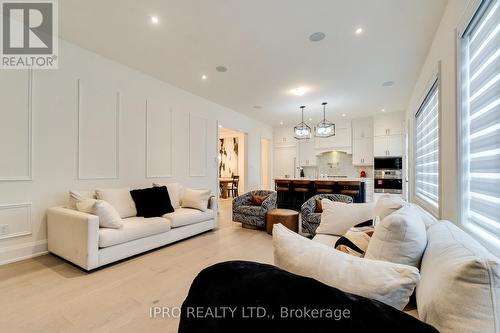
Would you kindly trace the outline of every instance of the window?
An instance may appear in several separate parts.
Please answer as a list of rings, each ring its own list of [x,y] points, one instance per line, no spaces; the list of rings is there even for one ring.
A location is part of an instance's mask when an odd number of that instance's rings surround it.
[[[423,206],[436,216],[439,216],[440,177],[439,176],[439,98],[438,79],[433,84],[415,116],[415,181],[415,196]]]
[[[461,69],[460,106],[461,110],[460,123],[460,133],[461,147],[460,152],[462,184],[462,223],[483,239],[493,244],[497,243],[500,233],[500,33],[500,0],[483,1],[462,35],[459,42],[461,55],[460,60]]]

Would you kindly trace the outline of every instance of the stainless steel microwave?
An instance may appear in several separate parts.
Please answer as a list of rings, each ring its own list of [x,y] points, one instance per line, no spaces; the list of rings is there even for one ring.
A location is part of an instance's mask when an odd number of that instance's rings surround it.
[[[377,170],[377,169],[382,170],[401,170],[403,167],[402,161],[402,157],[376,157],[374,160],[374,169]]]

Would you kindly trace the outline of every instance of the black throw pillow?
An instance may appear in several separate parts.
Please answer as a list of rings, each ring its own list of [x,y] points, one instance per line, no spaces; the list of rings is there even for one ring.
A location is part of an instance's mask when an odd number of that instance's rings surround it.
[[[175,212],[171,202],[166,185],[161,187],[156,187],[141,189],[134,190],[130,191],[132,197],[135,203],[137,211],[137,216],[144,217],[160,217],[167,213]]]

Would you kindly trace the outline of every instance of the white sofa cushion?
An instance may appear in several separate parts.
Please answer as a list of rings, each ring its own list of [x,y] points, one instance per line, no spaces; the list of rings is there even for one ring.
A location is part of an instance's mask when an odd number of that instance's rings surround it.
[[[187,208],[178,208],[174,212],[163,215],[164,218],[168,219],[171,223],[171,227],[175,228],[187,225],[201,222],[213,219],[214,217],[214,212],[211,208],[204,211],[201,211],[197,209]]]
[[[385,217],[400,209],[405,203],[405,202],[401,196],[396,194],[385,194],[380,196],[376,203],[374,210],[374,216],[379,217],[381,222]]]
[[[183,187],[178,183],[168,183],[163,184],[157,183],[153,183],[153,186],[157,187],[166,186],[168,191],[169,197],[172,205],[174,209],[180,208],[181,206],[182,191]]]
[[[113,206],[106,202],[107,201],[92,199],[85,199],[77,202],[76,205],[79,211],[95,215],[99,217],[99,226],[102,228],[109,228],[118,229],[122,228],[123,224],[122,220],[120,216]]]
[[[326,199],[322,199],[321,202],[323,211],[321,214],[321,219],[320,224],[316,230],[316,234],[327,234],[341,236],[345,234],[350,228],[360,223],[373,219],[374,215],[373,216],[374,203],[352,203],[348,204],[346,203],[333,201]]]
[[[344,291],[380,301],[401,310],[405,307],[419,279],[419,272],[415,267],[361,258],[347,254],[317,242],[312,241],[293,232],[280,224],[275,224],[273,228],[274,259],[275,265],[292,273],[312,278],[326,284]]]
[[[404,205],[402,208],[386,217],[377,225],[369,243],[364,258],[376,260],[381,260],[418,267],[427,244],[426,228],[423,222],[419,211],[411,205]]]
[[[95,191],[91,190],[70,190],[69,192],[68,205],[69,208],[77,210],[76,202],[87,199],[96,199],[96,195]]]
[[[446,221],[438,221],[427,229],[428,244],[421,263],[421,280],[416,290],[417,307],[420,319],[432,325],[442,333],[461,332],[471,332],[494,333],[500,331],[500,260],[490,253],[469,235],[450,222]]]
[[[192,208],[197,209],[201,211],[204,211],[208,209],[208,201],[211,193],[211,189],[197,189],[185,188],[182,195],[181,206],[184,208]]]
[[[122,218],[132,217],[137,215],[137,212],[135,204],[130,193],[130,188],[126,187],[127,188],[109,189],[97,189],[96,192],[97,199],[106,201],[112,205],[118,212]]]
[[[134,240],[170,231],[171,227],[170,221],[164,218],[160,217],[147,218],[141,217],[132,217],[123,219],[123,227],[120,229],[99,228],[99,247],[102,248],[124,243]]]

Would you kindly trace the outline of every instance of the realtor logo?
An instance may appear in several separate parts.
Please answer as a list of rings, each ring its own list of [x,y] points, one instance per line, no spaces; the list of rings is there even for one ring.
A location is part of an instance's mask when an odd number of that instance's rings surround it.
[[[1,8],[1,22],[0,26],[1,30],[0,68],[21,69],[33,68],[42,69],[56,69],[58,64],[57,61],[58,42],[57,25],[57,4],[56,0],[34,0],[27,2],[22,1],[0,0]]]

